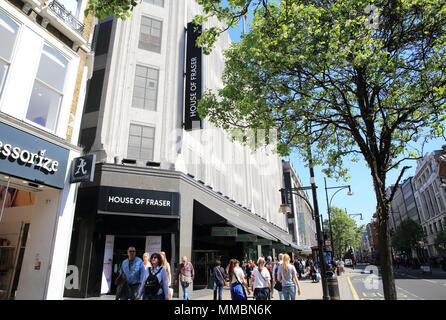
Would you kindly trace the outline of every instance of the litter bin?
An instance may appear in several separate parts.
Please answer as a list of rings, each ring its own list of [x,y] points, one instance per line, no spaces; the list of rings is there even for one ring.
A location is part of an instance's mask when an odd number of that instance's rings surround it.
[[[331,300],[340,300],[339,290],[337,277],[336,277],[335,273],[331,271],[327,271],[326,273],[327,279],[328,288],[330,299]]]

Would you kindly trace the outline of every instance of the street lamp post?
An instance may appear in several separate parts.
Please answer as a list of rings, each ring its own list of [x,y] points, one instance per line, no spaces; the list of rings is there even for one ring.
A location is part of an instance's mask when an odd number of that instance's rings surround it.
[[[308,200],[299,193],[299,191],[312,189],[313,205],[314,208],[312,212],[313,219],[315,220],[316,226],[319,259],[320,263],[321,277],[322,286],[323,290],[323,300],[330,300],[326,275],[326,268],[325,261],[323,253],[323,240],[322,238],[320,220],[318,206],[316,189],[317,187],[315,183],[314,176],[314,172],[310,162],[310,176],[311,186],[294,188],[285,188],[280,189],[280,190],[285,201],[288,199],[287,194],[296,195],[300,197],[311,206]],[[280,207],[280,211],[285,214],[291,211],[287,204],[282,204]]]
[[[327,205],[327,209],[329,220],[330,236],[331,240],[330,242],[332,250],[332,255],[334,259],[335,255],[335,249],[333,236],[332,232],[331,215],[331,202],[333,198],[337,193],[343,189],[348,188],[349,190],[347,194],[350,196],[354,194],[351,190],[351,186],[350,185],[340,186],[331,187],[327,187],[326,179],[324,176],[325,189]],[[339,189],[332,196],[329,202],[328,197],[328,189]]]

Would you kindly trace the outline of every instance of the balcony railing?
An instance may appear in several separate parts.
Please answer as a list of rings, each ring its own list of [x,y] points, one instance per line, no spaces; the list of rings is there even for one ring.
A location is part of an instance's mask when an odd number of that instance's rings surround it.
[[[84,24],[80,22],[61,4],[55,0],[54,0],[48,4],[48,8],[61,19],[66,23],[72,27],[75,31],[82,35],[84,30]]]

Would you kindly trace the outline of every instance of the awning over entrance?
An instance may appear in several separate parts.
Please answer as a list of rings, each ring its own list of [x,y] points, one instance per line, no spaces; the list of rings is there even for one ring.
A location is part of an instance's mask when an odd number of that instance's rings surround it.
[[[280,242],[285,245],[287,246],[291,246],[296,248],[297,250],[297,247],[296,247],[290,242],[278,236],[274,235],[267,230],[266,231],[263,227],[262,230],[275,238],[274,240]]]
[[[242,219],[237,219],[234,217],[232,217],[228,219],[228,223],[239,229],[249,233],[254,234],[263,238],[276,241],[275,237],[274,237],[255,226],[249,225],[241,220]]]

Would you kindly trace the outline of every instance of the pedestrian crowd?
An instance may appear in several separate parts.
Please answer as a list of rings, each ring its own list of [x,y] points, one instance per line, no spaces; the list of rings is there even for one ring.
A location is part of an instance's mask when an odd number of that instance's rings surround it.
[[[273,260],[271,256],[261,257],[255,262],[251,260],[246,261],[234,259],[230,259],[229,264],[223,268],[221,259],[216,261],[210,276],[210,286],[212,287],[214,300],[223,300],[223,287],[228,286],[232,300],[247,300],[251,295],[256,300],[269,300],[274,298],[274,290],[278,292],[280,300],[295,300],[297,295],[302,295],[299,279],[310,279],[315,283],[319,282],[321,278],[319,265],[311,259],[303,259],[299,258],[292,261],[288,254],[279,254],[277,259]],[[164,252],[154,253],[144,253],[142,259],[136,256],[136,251],[134,247],[130,247],[127,251],[128,258],[122,262],[119,275],[115,282],[117,288],[116,299],[125,300],[171,300],[173,293],[172,284],[181,284],[184,300],[189,300],[189,289],[195,278],[195,272],[192,263],[188,261],[187,257],[183,256],[179,265],[173,273]],[[343,261],[335,261],[335,266],[343,269]]]
[[[167,260],[165,252],[154,253],[150,254],[145,252],[142,259],[136,256],[136,250],[133,246],[127,249],[127,258],[122,262],[119,275],[115,282],[117,287],[116,294],[116,299],[123,300],[171,300],[173,295],[172,282],[172,273],[170,265]],[[183,300],[189,300],[188,294],[189,288],[195,276],[193,265],[184,256],[174,275],[175,280],[174,283],[177,284],[179,280],[183,289]]]

